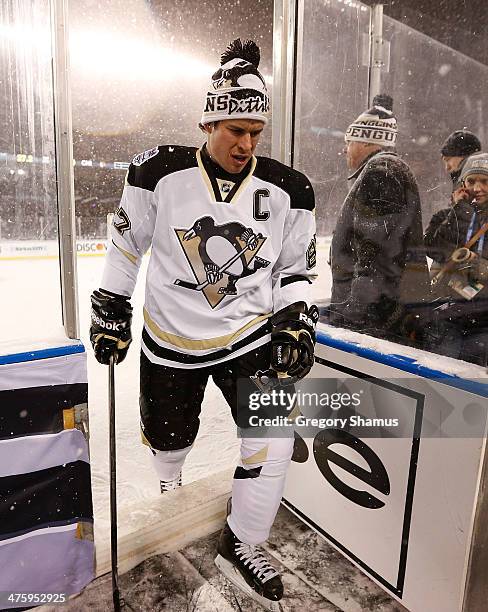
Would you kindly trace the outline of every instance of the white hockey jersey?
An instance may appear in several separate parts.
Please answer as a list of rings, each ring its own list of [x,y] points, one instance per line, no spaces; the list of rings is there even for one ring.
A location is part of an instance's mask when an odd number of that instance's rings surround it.
[[[236,357],[257,347],[269,340],[269,318],[271,314],[296,301],[307,300],[309,284],[315,275],[316,251],[313,189],[307,178],[299,172],[269,158],[253,157],[240,174],[229,174],[213,162],[204,147],[160,146],[135,157],[129,169],[120,205],[115,214],[101,288],[131,297],[143,254],[151,247],[146,282],[142,350],[151,361],[172,367],[191,368],[207,366]]]

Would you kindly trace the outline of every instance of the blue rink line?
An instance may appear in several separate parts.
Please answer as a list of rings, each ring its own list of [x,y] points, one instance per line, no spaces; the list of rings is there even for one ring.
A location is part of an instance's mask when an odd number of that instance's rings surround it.
[[[390,354],[382,353],[374,349],[368,348],[355,343],[335,338],[321,330],[317,330],[316,335],[317,339],[321,344],[379,363],[413,374],[464,390],[484,397],[488,397],[488,383],[484,383],[464,378],[438,370],[429,368],[420,364],[413,358],[398,354]]]
[[[31,351],[0,356],[0,365],[4,365],[24,362],[44,359],[63,356],[85,352],[85,348],[83,344],[79,343],[79,344]]]

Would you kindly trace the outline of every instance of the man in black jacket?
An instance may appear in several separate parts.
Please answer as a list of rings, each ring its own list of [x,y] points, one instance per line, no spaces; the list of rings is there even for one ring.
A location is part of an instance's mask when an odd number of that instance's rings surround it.
[[[449,208],[439,211],[432,217],[424,237],[427,253],[433,260],[433,288],[434,292],[433,315],[426,346],[429,350],[486,366],[488,346],[488,237],[487,232],[483,232],[484,224],[488,222],[488,154],[482,153],[470,156],[464,165],[460,178],[461,188],[464,196]]]
[[[467,158],[474,153],[481,152],[481,143],[477,136],[469,130],[464,129],[455,131],[448,136],[441,149],[442,160],[446,170],[450,175],[456,192],[457,183]]]
[[[428,267],[422,243],[422,221],[419,193],[415,179],[408,166],[393,150],[397,134],[397,123],[392,111],[393,100],[390,96],[382,95],[374,98],[373,107],[361,115],[348,129],[345,136],[347,163],[352,175],[348,178],[354,182],[343,204],[335,230],[331,246],[332,291],[330,321],[334,325],[353,328],[377,336],[406,339],[416,328],[411,323],[412,314],[428,300],[429,290]]]

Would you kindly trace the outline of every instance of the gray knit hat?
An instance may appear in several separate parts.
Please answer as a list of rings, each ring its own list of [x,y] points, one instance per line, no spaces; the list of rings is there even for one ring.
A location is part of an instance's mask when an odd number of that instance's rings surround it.
[[[464,181],[466,177],[472,174],[484,174],[488,175],[488,153],[479,153],[471,156],[467,159],[462,171],[460,178],[461,181]]]
[[[258,70],[260,58],[260,50],[254,41],[249,40],[242,43],[241,39],[235,39],[221,56],[221,66],[212,76],[211,90],[207,92],[201,123],[203,125],[216,121],[230,119],[249,119],[262,121],[268,123],[269,99],[264,78]]]

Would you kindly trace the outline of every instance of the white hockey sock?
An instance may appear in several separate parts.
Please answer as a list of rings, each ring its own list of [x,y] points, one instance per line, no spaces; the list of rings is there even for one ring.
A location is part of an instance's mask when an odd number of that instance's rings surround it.
[[[285,482],[286,472],[293,453],[294,438],[249,438],[241,440],[241,461],[235,472],[232,491],[232,511],[227,520],[230,527],[235,535],[245,543],[254,545],[262,543],[267,539],[279,507]]]
[[[155,449],[151,449],[151,457],[154,468],[158,476],[160,481],[169,481],[177,478],[181,470],[187,455],[193,446],[189,446],[182,449],[171,451],[163,451]]]

